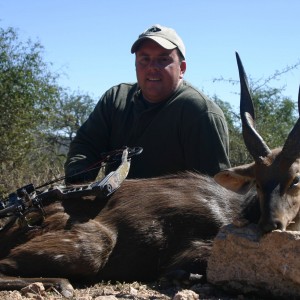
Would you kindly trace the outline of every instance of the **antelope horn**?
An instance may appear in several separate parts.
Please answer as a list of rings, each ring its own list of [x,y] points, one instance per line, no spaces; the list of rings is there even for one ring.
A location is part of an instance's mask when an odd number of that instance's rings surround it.
[[[242,131],[245,144],[249,152],[255,161],[259,161],[261,157],[265,157],[272,152],[271,151],[257,131],[255,130],[254,123],[255,118],[253,102],[250,93],[247,77],[238,53],[236,51],[236,57],[238,66],[240,81],[241,92],[240,93],[240,112],[242,124]]]
[[[281,155],[287,159],[291,161],[293,161],[298,158],[300,157],[300,117],[289,134],[285,143],[282,150]],[[300,87],[299,85],[298,96],[298,109],[300,115]]]

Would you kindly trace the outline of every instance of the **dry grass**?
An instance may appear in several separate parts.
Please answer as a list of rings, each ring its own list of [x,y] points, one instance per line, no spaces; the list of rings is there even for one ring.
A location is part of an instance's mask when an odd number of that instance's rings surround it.
[[[79,288],[75,289],[74,296],[70,299],[75,300],[126,300],[130,299],[135,300],[172,300],[195,300],[199,299],[224,300],[235,300],[260,299],[252,297],[251,298],[241,295],[231,295],[214,287],[209,284],[198,284],[188,287],[182,287],[174,285],[163,287],[155,283],[150,283],[146,284],[137,282],[131,283],[118,283],[114,284],[108,283],[99,283],[92,286]],[[46,291],[40,291],[42,290],[28,292],[8,291],[0,291],[0,300],[30,300],[51,300],[66,299],[57,291],[54,289]]]

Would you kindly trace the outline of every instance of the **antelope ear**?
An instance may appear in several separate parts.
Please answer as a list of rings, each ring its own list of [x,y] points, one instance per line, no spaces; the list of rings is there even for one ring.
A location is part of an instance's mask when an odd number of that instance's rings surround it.
[[[254,184],[255,183],[254,168],[254,163],[250,163],[252,164],[248,164],[236,167],[231,168],[220,172],[215,175],[214,178],[217,183],[230,190],[240,194],[246,194]]]

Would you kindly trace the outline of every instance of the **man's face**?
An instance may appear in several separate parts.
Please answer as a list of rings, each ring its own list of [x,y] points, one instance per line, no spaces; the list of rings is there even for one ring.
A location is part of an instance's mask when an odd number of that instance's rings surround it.
[[[137,80],[145,99],[153,103],[157,103],[163,101],[173,94],[182,80],[186,67],[186,61],[180,61],[177,49],[169,50],[165,49],[155,42],[149,39],[144,41],[140,46],[136,52],[136,60],[135,60]]]

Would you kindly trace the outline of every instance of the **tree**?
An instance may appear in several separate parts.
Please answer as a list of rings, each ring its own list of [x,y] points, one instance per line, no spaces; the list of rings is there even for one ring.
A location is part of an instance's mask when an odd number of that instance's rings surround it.
[[[39,124],[39,141],[43,141],[43,151],[47,158],[52,158],[52,160],[58,160],[62,166],[65,161],[70,142],[73,140],[77,131],[87,118],[92,111],[95,105],[95,102],[89,95],[77,93],[68,94],[66,90],[62,90],[59,97],[56,102],[51,115],[48,118],[48,123],[45,128],[45,124]],[[41,153],[37,154],[41,156]]]
[[[12,28],[4,29],[0,27],[0,107],[1,111],[0,122],[0,165],[1,169],[0,178],[0,195],[30,182],[41,183],[58,176],[63,172],[63,165],[65,157],[60,155],[62,148],[61,142],[72,139],[77,129],[87,117],[91,110],[93,100],[87,95],[77,93],[69,95],[68,91],[57,84],[59,75],[50,71],[51,64],[46,63],[43,58],[43,48],[40,43],[29,40],[25,42],[20,41],[16,30]],[[68,142],[63,150],[67,152]]]
[[[257,130],[271,149],[282,146],[286,139],[289,132],[294,125],[297,119],[295,112],[297,107],[296,102],[284,96],[284,88],[281,89],[269,87],[268,83],[272,80],[285,73],[284,71],[276,71],[275,73],[262,82],[262,80],[254,82],[250,77],[249,83],[255,110],[255,126]],[[230,160],[233,166],[251,162],[252,158],[249,154],[246,148],[242,137],[240,116],[234,111],[228,103],[224,102],[215,96],[214,99],[216,102],[223,110],[228,124],[230,137]],[[289,67],[283,69],[287,72],[294,68],[298,67],[300,63],[293,65],[293,68]],[[234,83],[231,79],[229,83]]]
[[[25,43],[19,41],[16,31],[12,28],[5,30],[0,27],[0,107],[1,111],[0,124],[0,141],[1,145],[0,156],[1,163],[12,161],[18,163],[28,154],[36,134],[37,125],[42,124],[47,122],[48,116],[58,95],[58,88],[56,82],[57,76],[49,73],[47,64],[43,62],[41,54],[43,49],[39,43],[32,43],[30,40]]]
[[[73,93],[70,95],[65,92],[61,94],[61,98],[57,101],[55,109],[55,115],[52,121],[50,128],[51,134],[54,134],[62,139],[66,140],[71,143],[76,133],[79,128],[88,117],[94,108],[95,102],[88,94]]]
[[[296,104],[293,100],[288,98],[283,95],[281,90],[274,88],[262,88],[254,90],[254,91],[252,96],[255,108],[256,116],[256,127],[261,136],[262,136],[269,147],[272,148],[282,146],[286,139],[289,132],[296,122],[297,118],[295,113],[296,111]]]

